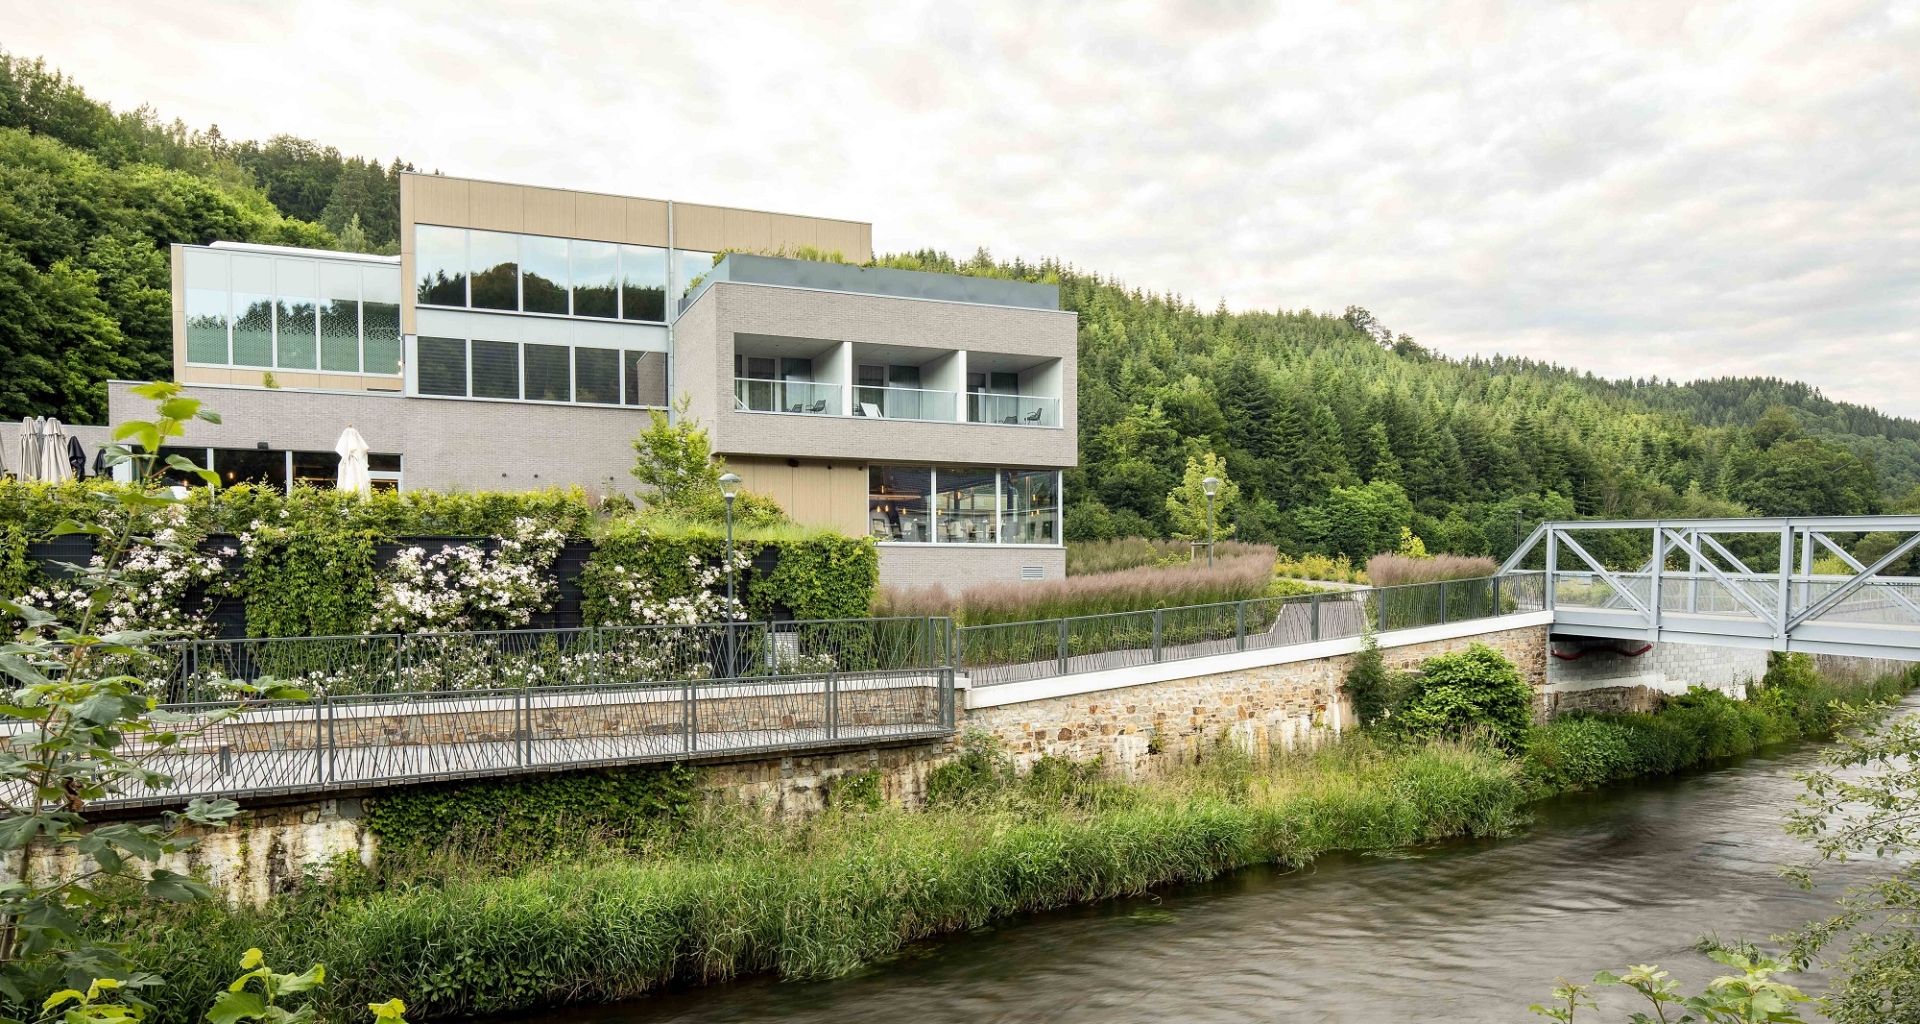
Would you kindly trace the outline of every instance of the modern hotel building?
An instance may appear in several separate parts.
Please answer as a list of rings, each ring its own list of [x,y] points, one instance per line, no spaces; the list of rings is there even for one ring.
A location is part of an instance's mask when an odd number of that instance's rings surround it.
[[[653,411],[681,396],[748,489],[774,496],[797,520],[878,538],[884,583],[917,584],[1051,578],[1063,575],[1060,470],[1075,464],[1075,322],[1052,286],[784,258],[757,254],[836,250],[854,265],[871,258],[870,224],[416,174],[401,180],[401,255],[382,257],[234,243],[173,247],[174,376],[224,416],[221,424],[194,423],[181,447],[233,483],[331,482],[334,440],[350,424],[368,438],[378,487],[492,489],[578,484],[603,493],[631,491],[632,442]],[[113,422],[144,415],[143,403],[117,382],[109,394]]]

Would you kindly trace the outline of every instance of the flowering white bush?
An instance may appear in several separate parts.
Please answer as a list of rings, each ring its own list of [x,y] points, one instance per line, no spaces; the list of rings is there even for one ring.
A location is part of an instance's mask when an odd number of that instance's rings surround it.
[[[150,540],[132,542],[118,564],[122,585],[109,591],[96,628],[100,634],[134,630],[163,630],[196,637],[207,634],[205,612],[187,613],[182,604],[190,587],[220,578],[228,569],[223,559],[234,556],[234,548],[224,548],[214,555],[199,554],[196,547],[203,538],[191,529],[185,505],[165,506],[154,514],[155,522],[140,529],[151,529]],[[58,614],[84,609],[92,597],[85,586],[56,583],[31,589],[21,602]],[[109,520],[127,513],[109,509],[101,514],[102,525],[114,528]],[[104,567],[105,554],[94,554],[89,563],[95,570]]]
[[[661,596],[655,593],[655,581],[628,571],[623,565],[613,564],[607,586],[607,601],[616,610],[609,620],[642,625],[694,624],[746,619],[745,606],[737,597],[730,608],[723,588],[727,570],[724,561],[708,564],[695,554],[688,557],[691,592],[684,595]],[[743,573],[751,565],[751,555],[737,550],[734,555],[734,572]]]
[[[376,632],[458,631],[526,626],[535,611],[550,610],[555,584],[546,573],[564,542],[564,533],[523,516],[514,520],[512,536],[496,537],[497,549],[490,554],[472,545],[448,545],[431,555],[419,546],[404,549],[386,569],[378,586],[369,629]]]

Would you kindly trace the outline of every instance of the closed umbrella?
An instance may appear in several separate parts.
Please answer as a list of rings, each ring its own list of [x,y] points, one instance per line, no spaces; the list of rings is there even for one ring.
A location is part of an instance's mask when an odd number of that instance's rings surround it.
[[[334,448],[340,459],[337,474],[337,489],[344,491],[354,491],[365,497],[371,495],[372,483],[368,468],[368,455],[370,447],[360,433],[351,425],[343,431]]]
[[[68,436],[66,444],[67,463],[74,480],[84,480],[87,476],[87,460],[83,444],[77,436]]]
[[[45,422],[40,441],[41,455],[41,480],[61,482],[71,479],[71,469],[67,461],[66,437],[59,419],[50,417]]]
[[[18,474],[22,480],[39,480],[40,459],[39,446],[39,433],[42,425],[32,417],[24,417],[21,423],[18,441],[20,469]]]

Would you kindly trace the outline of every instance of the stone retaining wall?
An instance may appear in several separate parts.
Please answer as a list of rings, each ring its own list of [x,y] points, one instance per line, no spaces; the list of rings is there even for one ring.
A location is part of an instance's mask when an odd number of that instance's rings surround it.
[[[1045,756],[1085,761],[1099,756],[1126,778],[1141,778],[1178,761],[1191,761],[1213,744],[1231,741],[1258,755],[1272,746],[1290,747],[1318,742],[1353,725],[1352,714],[1339,690],[1354,655],[1338,656],[966,711],[959,724],[962,730],[977,730],[997,738],[1023,766]],[[1536,691],[1543,686],[1547,628],[1541,625],[1381,650],[1387,666],[1397,670],[1412,669],[1433,655],[1462,650],[1475,641],[1492,646],[1517,665]]]

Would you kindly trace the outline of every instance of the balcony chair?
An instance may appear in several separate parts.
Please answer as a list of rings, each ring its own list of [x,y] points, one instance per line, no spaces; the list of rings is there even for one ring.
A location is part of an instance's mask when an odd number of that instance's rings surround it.
[[[823,413],[826,409],[828,403],[826,399],[822,398],[815,401],[807,410],[807,412],[816,414]]]
[[[1025,422],[1031,424],[1038,424],[1041,418],[1043,411],[1041,407],[1035,407],[1025,418]]]

